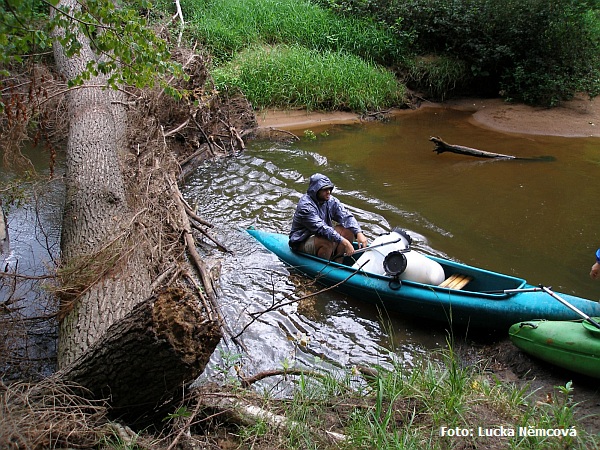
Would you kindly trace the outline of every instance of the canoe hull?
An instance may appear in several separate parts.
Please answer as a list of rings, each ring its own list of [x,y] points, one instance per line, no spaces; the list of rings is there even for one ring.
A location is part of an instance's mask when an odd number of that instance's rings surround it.
[[[539,359],[562,368],[591,377],[600,378],[600,334],[588,330],[581,321],[527,321],[512,325],[509,330],[510,340],[521,350]]]
[[[477,268],[444,259],[427,256],[442,265],[447,276],[456,273],[468,275],[473,279],[464,289],[458,290],[404,280],[400,284],[391,277],[369,273],[309,255],[292,251],[289,247],[287,235],[250,229],[248,233],[292,268],[326,286],[336,286],[336,290],[362,301],[373,303],[390,311],[453,325],[490,329],[507,330],[513,323],[536,319],[561,320],[575,320],[580,318],[577,314],[544,292],[520,292],[525,289],[534,288],[522,279]],[[596,302],[561,293],[564,299],[589,315],[600,315],[600,305]],[[519,292],[508,294],[503,291],[515,289]]]

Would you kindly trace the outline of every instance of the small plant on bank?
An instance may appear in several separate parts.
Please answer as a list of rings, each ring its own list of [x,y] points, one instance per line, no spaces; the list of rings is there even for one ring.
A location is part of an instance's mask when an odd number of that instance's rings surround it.
[[[238,370],[241,364],[242,355],[241,354],[228,351],[219,348],[220,355],[219,364],[215,366],[215,369],[224,383],[235,386],[239,385],[239,379],[237,375]]]
[[[304,134],[305,139],[309,140],[313,140],[313,141],[317,139],[316,134],[311,130],[305,130],[303,134]]]

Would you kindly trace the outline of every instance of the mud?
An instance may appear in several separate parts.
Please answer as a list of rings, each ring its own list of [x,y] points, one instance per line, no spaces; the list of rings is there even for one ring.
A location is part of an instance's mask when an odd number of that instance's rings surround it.
[[[449,108],[473,112],[470,120],[474,125],[509,133],[575,137],[600,137],[600,97],[591,100],[582,94],[572,100],[554,108],[544,108],[506,102],[501,99],[476,99],[470,98],[456,99],[443,103],[422,102],[419,108]],[[268,110],[255,113],[260,128],[279,128],[287,130],[295,130],[313,126],[346,123],[357,123],[372,120],[373,116],[363,116],[348,112],[312,112],[297,110]],[[387,115],[395,115],[410,114],[414,109],[397,109],[386,112]]]

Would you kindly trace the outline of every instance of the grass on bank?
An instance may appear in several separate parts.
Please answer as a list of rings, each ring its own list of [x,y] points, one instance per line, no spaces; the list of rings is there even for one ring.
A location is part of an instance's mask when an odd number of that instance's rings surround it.
[[[529,387],[499,381],[482,363],[467,365],[450,348],[422,356],[409,368],[399,359],[386,368],[354,368],[335,373],[309,370],[298,376],[299,369],[287,365],[288,375],[268,379],[268,384],[262,385],[263,394],[241,389],[236,374],[240,355],[223,356],[220,375],[211,376],[206,392],[200,385],[198,395],[190,395],[190,403],[172,405],[173,410],[164,412],[160,425],[135,431],[108,420],[108,412],[102,401],[92,402],[75,394],[71,386],[56,385],[51,377],[33,386],[23,383],[0,385],[0,448],[9,443],[15,448],[94,448],[127,450],[170,449],[185,436],[203,448],[302,449],[338,450],[464,449],[468,448],[545,450],[560,449],[596,449],[600,447],[600,436],[588,433],[579,423],[578,406],[573,400],[573,385],[557,386],[550,392],[531,392]],[[229,414],[214,408],[205,409],[194,402],[206,398],[232,398],[230,405],[240,405],[238,413]],[[255,412],[253,425],[235,425],[227,417],[249,417],[249,410]],[[216,386],[220,378],[222,388]]]
[[[391,70],[383,66],[394,66],[407,51],[408,39],[401,39],[389,29],[383,28],[371,20],[339,16],[306,0],[183,0],[181,4],[186,18],[186,35],[190,42],[200,42],[211,56],[214,66],[211,72],[220,90],[236,89],[245,94],[255,109],[274,108],[305,108],[309,110],[349,110],[361,112],[385,109],[394,106],[400,106],[406,102],[406,89]],[[163,8],[168,10],[169,6],[164,3]]]
[[[243,427],[240,431],[241,446],[250,445],[257,449],[268,448],[270,443],[278,441],[278,448],[295,449],[317,448],[358,449],[405,449],[492,448],[515,449],[591,449],[599,447],[599,437],[589,434],[578,425],[575,416],[577,405],[572,400],[573,385],[554,387],[552,401],[542,402],[527,388],[501,382],[480,367],[462,365],[451,349],[442,351],[433,359],[424,359],[409,371],[400,363],[396,363],[392,370],[379,369],[374,376],[360,376],[355,372],[349,372],[339,379],[330,374],[319,377],[299,377],[292,399],[283,402],[265,399],[266,409],[279,406],[278,412],[290,419],[292,425],[284,429],[284,436],[277,435],[272,425],[262,421],[251,427]],[[345,439],[327,443],[323,433],[326,429],[341,434]],[[447,430],[473,430],[467,435],[442,435],[442,426]],[[546,429],[560,434],[560,430],[567,430],[565,437],[543,435]],[[501,430],[514,430],[514,436],[500,436]]]
[[[405,102],[406,90],[392,73],[378,66],[346,53],[326,51],[320,52],[297,46],[278,46],[271,48],[261,46],[251,48],[237,54],[233,60],[218,68],[213,69],[212,74],[218,89],[236,88],[243,92],[256,110],[270,107],[287,108],[303,107],[312,110],[343,110],[362,111],[375,110],[399,105]]]
[[[284,44],[301,46],[316,51],[342,51],[356,55],[364,59],[384,64],[390,64],[397,60],[405,52],[406,44],[387,28],[379,26],[371,20],[351,17],[341,17],[306,0],[182,0],[181,2],[192,36],[204,44],[213,57],[220,61],[231,59],[239,52],[254,44],[266,45]]]

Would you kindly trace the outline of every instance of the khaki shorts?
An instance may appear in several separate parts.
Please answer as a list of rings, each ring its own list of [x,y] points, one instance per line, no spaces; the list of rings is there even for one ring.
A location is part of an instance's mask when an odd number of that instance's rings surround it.
[[[315,236],[313,235],[306,240],[302,242],[297,246],[296,250],[305,253],[315,255],[316,253],[315,240]]]

